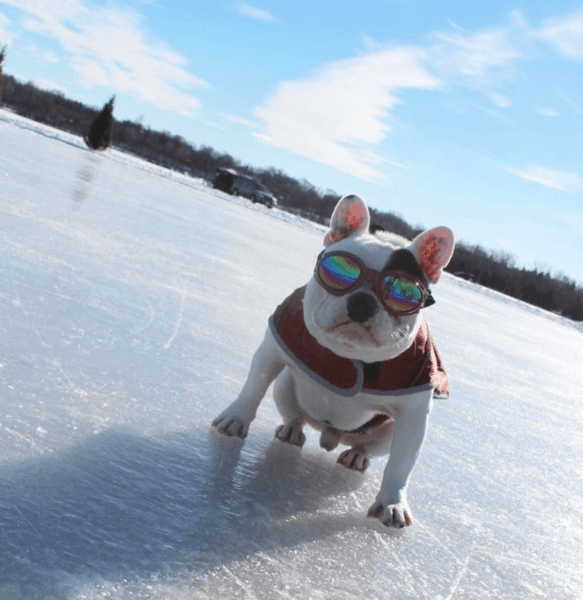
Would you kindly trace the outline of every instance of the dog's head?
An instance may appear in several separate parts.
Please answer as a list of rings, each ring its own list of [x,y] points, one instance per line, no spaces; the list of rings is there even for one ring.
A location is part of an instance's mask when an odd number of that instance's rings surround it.
[[[308,283],[304,299],[304,317],[307,328],[320,344],[342,357],[370,362],[393,359],[407,349],[414,340],[421,323],[423,307],[432,303],[432,297],[427,295],[430,285],[437,283],[444,267],[448,264],[454,250],[454,236],[449,228],[442,226],[427,230],[410,242],[399,236],[383,231],[369,234],[370,218],[367,206],[359,196],[344,196],[338,203],[331,218],[330,230],[324,238],[324,249],[319,259],[338,253],[345,257],[355,257],[368,274],[356,288],[345,293],[325,288],[320,278],[315,275]],[[420,283],[424,302],[418,311],[401,314],[387,306],[386,301],[381,301],[387,279],[377,275],[388,271],[397,271]]]

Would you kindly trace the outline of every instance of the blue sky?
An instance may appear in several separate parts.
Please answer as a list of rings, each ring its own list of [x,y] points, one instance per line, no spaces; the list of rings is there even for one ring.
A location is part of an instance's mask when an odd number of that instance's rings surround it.
[[[117,119],[142,119],[145,125],[180,135],[193,144],[211,146],[255,167],[274,166],[323,190],[361,194],[372,207],[397,213],[416,226],[449,225],[461,241],[511,253],[519,266],[546,268],[583,283],[583,3],[570,1],[517,3],[505,0],[479,3],[414,0],[375,1],[199,2],[176,0],[137,0],[94,3],[87,0],[0,0],[0,43],[9,45],[5,71],[99,108],[115,92]]]

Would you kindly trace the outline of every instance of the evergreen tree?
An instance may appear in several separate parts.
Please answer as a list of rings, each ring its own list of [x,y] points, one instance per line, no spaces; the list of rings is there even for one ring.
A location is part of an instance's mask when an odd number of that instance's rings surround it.
[[[115,94],[104,106],[93,122],[87,134],[84,139],[88,147],[94,150],[104,150],[108,148],[111,142],[111,135],[113,119],[113,114]]]

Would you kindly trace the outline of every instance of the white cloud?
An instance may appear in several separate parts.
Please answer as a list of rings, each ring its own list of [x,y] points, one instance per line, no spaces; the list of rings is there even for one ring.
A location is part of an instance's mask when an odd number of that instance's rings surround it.
[[[466,30],[462,27],[450,19],[446,19],[447,24],[453,29],[459,31],[465,32]]]
[[[559,114],[554,108],[538,106],[533,109],[537,114],[548,117],[555,117],[559,116]]]
[[[543,40],[550,44],[558,53],[567,58],[572,59],[583,59],[583,10],[567,17],[550,19],[544,22],[541,28],[535,33],[535,37]]]
[[[557,94],[564,104],[568,106],[571,113],[578,115],[581,113],[578,103],[569,95],[562,92],[558,92]]]
[[[366,161],[369,165],[381,165],[386,164],[398,169],[407,170],[411,169],[412,165],[401,161],[397,161],[378,154],[370,150],[353,145],[352,147],[361,159]]]
[[[399,93],[409,88],[432,90],[451,84],[483,91],[498,108],[509,109],[513,101],[494,89],[515,75],[515,66],[523,56],[519,41],[525,36],[525,27],[518,15],[513,15],[510,26],[469,33],[453,23],[451,32],[434,34],[430,47],[382,47],[371,39],[365,38],[366,55],[323,65],[311,78],[282,82],[265,104],[254,112],[264,122],[263,130],[255,136],[264,142],[329,165],[363,179],[378,181],[384,179],[376,167],[379,162],[369,147],[381,143],[388,131],[387,117],[399,102]],[[507,116],[486,107],[480,109],[504,121]]]
[[[249,127],[251,127],[255,125],[253,122],[247,119],[226,113],[218,112],[219,115],[226,120],[231,122]]]
[[[485,89],[506,79],[512,78],[514,74],[514,66],[523,56],[519,41],[514,39],[520,36],[520,26],[481,30],[473,33],[458,30],[451,32],[433,34],[436,41],[428,51],[428,56],[431,65],[443,79],[451,83],[457,83],[475,89]]]
[[[507,114],[499,110],[494,109],[488,106],[484,106],[473,102],[469,105],[479,111],[495,119],[501,123],[507,124],[511,123],[511,120]]]
[[[214,122],[210,121],[206,121],[206,125],[210,126],[211,127],[220,131],[226,132],[227,130],[227,128]]]
[[[0,13],[0,46],[8,45],[12,43],[14,37],[9,32],[7,27],[10,22],[7,17]]]
[[[201,103],[189,93],[192,88],[208,86],[205,82],[189,73],[187,60],[162,42],[151,38],[144,28],[141,16],[133,10],[102,7],[89,8],[79,0],[53,0],[49,3],[43,0],[1,0],[6,4],[10,4],[29,14],[24,26],[28,29],[47,36],[59,42],[68,54],[71,66],[80,76],[82,84],[88,88],[105,87],[120,93],[131,94],[164,110],[189,116]]]
[[[529,167],[525,170],[520,170],[507,167],[507,171],[514,175],[538,184],[556,189],[563,192],[570,193],[583,191],[583,180],[577,174],[567,173],[543,167]]]
[[[277,18],[267,11],[260,8],[245,4],[239,3],[235,5],[236,10],[242,15],[258,20],[268,22],[276,22],[279,20]]]
[[[311,77],[303,80],[282,82],[264,106],[255,110],[255,115],[264,122],[263,131],[256,136],[264,143],[279,147],[334,167],[340,170],[367,180],[381,180],[382,176],[372,165],[379,162],[366,153],[350,147],[354,143],[377,144],[385,138],[388,127],[385,121],[389,111],[400,102],[396,93],[407,88],[434,89],[441,84],[423,65],[424,53],[420,48],[402,47],[378,52],[325,65]]]
[[[59,61],[58,57],[55,54],[51,52],[47,52],[43,53],[43,58],[46,62],[54,64],[58,63]]]
[[[545,21],[538,29],[530,26],[520,12],[514,10],[504,26],[469,32],[450,21],[450,31],[433,33],[428,47],[381,47],[377,41],[364,37],[365,55],[324,65],[313,75],[299,80],[281,82],[266,103],[255,110],[255,115],[263,121],[263,130],[255,136],[264,142],[329,165],[348,173],[369,180],[382,180],[372,148],[385,138],[388,130],[387,117],[399,102],[400,92],[410,88],[430,90],[459,87],[478,91],[487,96],[497,109],[472,102],[472,106],[502,122],[508,122],[509,117],[505,111],[513,106],[512,100],[499,91],[505,81],[515,78],[519,62],[536,57],[534,43],[552,43],[565,57],[583,57],[583,12],[564,18]],[[523,170],[509,170],[520,177],[564,191],[578,190],[580,180],[577,176],[541,168]],[[546,117],[558,116],[556,109],[541,106],[533,110]]]
[[[495,92],[489,92],[489,96],[493,103],[500,108],[504,108],[504,109],[512,107],[513,105],[512,101],[503,95],[499,93]]]

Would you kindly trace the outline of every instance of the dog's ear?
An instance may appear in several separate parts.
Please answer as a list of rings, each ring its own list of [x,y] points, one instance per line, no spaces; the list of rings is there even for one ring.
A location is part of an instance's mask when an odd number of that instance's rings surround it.
[[[413,241],[408,248],[414,255],[426,276],[431,283],[437,283],[441,275],[443,269],[449,262],[453,254],[455,243],[453,231],[445,226],[440,226],[428,230],[418,235]]]
[[[332,215],[330,225],[330,231],[324,236],[324,245],[326,246],[345,238],[363,232],[368,232],[370,223],[370,217],[368,209],[364,201],[358,195],[348,195],[341,198],[337,204]]]

